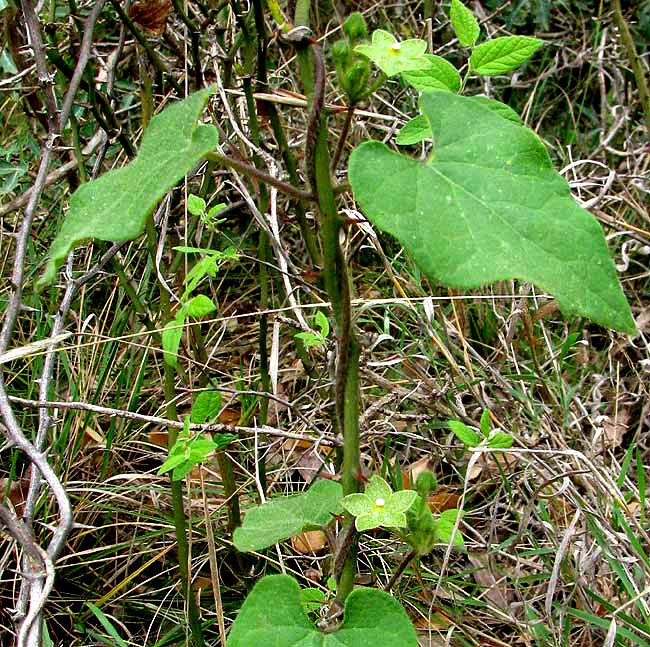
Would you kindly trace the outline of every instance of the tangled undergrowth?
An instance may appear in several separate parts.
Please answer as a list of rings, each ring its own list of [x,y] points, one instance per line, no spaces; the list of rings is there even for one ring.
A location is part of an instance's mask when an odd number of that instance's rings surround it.
[[[75,524],[56,562],[56,579],[45,610],[47,633],[53,645],[182,645],[187,639],[169,480],[157,472],[167,457],[168,436],[207,384],[218,384],[222,402],[216,430],[233,432],[237,439],[188,473],[186,490],[191,588],[201,614],[206,644],[221,644],[246,595],[262,574],[288,572],[313,589],[316,601],[331,601],[332,538],[318,533],[297,536],[262,554],[239,554],[231,540],[240,515],[267,496],[302,491],[317,475],[337,478],[342,444],[334,422],[335,338],[317,323],[327,304],[314,242],[303,231],[315,229],[318,215],[255,177],[206,163],[194,170],[159,206],[156,234],[114,247],[97,242],[80,247],[55,286],[37,294],[34,285],[72,193],[80,183],[126,163],[137,149],[144,126],[163,106],[211,82],[218,85],[205,119],[216,126],[227,153],[288,181],[304,171],[303,148],[309,114],[300,61],[268,14],[267,80],[259,80],[254,3],[141,1],[134,4],[110,2],[99,9],[87,66],[67,126],[56,143],[26,249],[25,288],[11,343],[0,355],[0,365],[11,408],[28,438],[39,428],[39,401],[53,401],[46,450],[70,500]],[[470,78],[465,92],[497,98],[512,107],[546,144],[578,201],[600,220],[639,331],[636,337],[610,332],[583,318],[564,319],[553,300],[526,283],[506,281],[467,293],[432,285],[393,238],[376,233],[345,189],[347,157],[360,140],[381,138],[388,144],[417,109],[417,92],[392,78],[351,113],[337,81],[330,53],[346,14],[361,10],[371,28],[429,42],[429,49],[461,67],[466,58],[449,25],[447,2],[370,3],[363,0],[312,5],[312,35],[324,46],[331,149],[342,140],[335,175],[343,194],[346,225],[343,246],[353,280],[353,324],[361,344],[361,480],[379,473],[396,488],[406,487],[425,466],[439,479],[428,503],[436,511],[462,506],[465,547],[447,554],[444,545],[420,564],[407,566],[393,590],[418,628],[421,645],[650,645],[650,541],[646,505],[649,426],[650,237],[647,115],[624,40],[608,3],[592,0],[471,3],[483,32],[491,36],[514,34],[541,37],[545,47],[512,76]],[[61,102],[83,50],[84,23],[94,2],[38,4],[51,85],[39,83],[23,17],[14,3],[0,3],[5,29],[0,86],[0,214],[1,312],[9,311],[18,236],[46,142],[48,88]],[[210,317],[189,321],[178,350],[178,373],[170,386],[165,373],[161,340],[163,300],[179,301],[194,259],[177,246],[237,251],[200,289],[219,306]],[[361,537],[357,582],[383,587],[405,557],[402,545],[380,530]],[[509,451],[473,458],[447,426],[450,419],[476,427],[487,409],[494,427],[512,434],[516,442]],[[21,574],[17,544],[3,532],[0,571],[2,645],[11,642]],[[23,515],[31,468],[26,455],[6,442],[0,460],[6,499]],[[46,399],[39,391],[47,347],[32,344],[50,337],[66,284],[85,276],[69,305]],[[642,2],[625,7],[625,17],[646,74],[650,5]],[[45,489],[33,515],[35,535],[47,543],[59,515],[53,498]],[[195,216],[190,195],[201,196],[219,224]],[[263,243],[260,222],[264,222],[271,244]],[[295,335],[310,331],[314,345]]]

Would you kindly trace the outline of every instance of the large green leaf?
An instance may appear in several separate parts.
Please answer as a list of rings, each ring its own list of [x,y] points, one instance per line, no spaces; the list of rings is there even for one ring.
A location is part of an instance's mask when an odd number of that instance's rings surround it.
[[[314,484],[307,491],[297,495],[275,498],[263,505],[250,509],[244,517],[243,525],[235,530],[233,540],[239,551],[250,551],[259,550],[289,538],[307,529],[326,525],[332,519],[332,515],[340,512],[341,508],[342,488],[340,484],[323,478]]]
[[[554,169],[545,147],[531,130],[510,122],[474,100],[446,92],[428,91],[420,98],[420,108],[431,124],[434,152],[426,163],[398,154],[379,142],[366,142],[351,153],[349,179],[357,201],[371,221],[381,229],[397,237],[413,255],[420,268],[432,279],[454,287],[468,288],[503,279],[518,278],[535,284],[554,295],[565,313],[586,316],[605,326],[631,333],[636,328],[608,252],[602,230],[595,218],[576,204],[565,181]]]
[[[213,125],[197,125],[197,120],[214,88],[210,86],[169,107],[152,119],[144,135],[138,156],[125,167],[111,171],[96,179],[79,187],[71,197],[69,210],[59,233],[51,245],[49,262],[38,284],[42,286],[52,281],[58,268],[72,248],[84,240],[95,238],[106,241],[133,240],[143,232],[147,217],[155,207],[158,201],[218,143],[217,131]]]
[[[285,575],[276,575],[263,578],[255,586],[244,603],[233,625],[227,641],[227,647],[342,647],[418,647],[417,636],[409,618],[399,603],[388,594],[374,589],[357,588],[346,598],[344,619],[337,631],[325,634],[317,630],[307,617],[301,601],[300,589],[295,579]]]

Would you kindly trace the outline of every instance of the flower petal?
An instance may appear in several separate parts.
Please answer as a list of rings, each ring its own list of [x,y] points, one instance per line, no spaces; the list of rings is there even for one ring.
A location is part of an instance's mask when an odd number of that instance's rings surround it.
[[[407,526],[407,522],[406,517],[403,513],[391,513],[384,511],[381,515],[380,523],[378,525],[389,527],[403,527]]]
[[[385,508],[386,512],[391,513],[404,513],[411,507],[417,496],[416,490],[403,490],[396,492],[386,501]]]
[[[421,57],[426,51],[427,46],[425,41],[420,39],[409,39],[401,42],[401,52],[404,57],[411,58]],[[432,64],[427,60],[428,66]]]
[[[373,32],[372,39],[372,46],[388,50],[393,43],[397,42],[396,37],[391,33],[384,30],[378,29]]]
[[[373,502],[379,499],[383,499],[386,503],[392,495],[392,490],[389,485],[384,479],[377,475],[373,475],[369,480],[366,486],[365,495]]]
[[[356,493],[348,495],[342,499],[341,503],[344,509],[354,516],[358,517],[365,514],[366,515],[373,511],[373,501],[365,494]]]
[[[355,524],[357,531],[362,532],[371,529],[375,528],[380,525],[381,518],[379,520],[378,515],[374,514],[364,514],[356,518]]]

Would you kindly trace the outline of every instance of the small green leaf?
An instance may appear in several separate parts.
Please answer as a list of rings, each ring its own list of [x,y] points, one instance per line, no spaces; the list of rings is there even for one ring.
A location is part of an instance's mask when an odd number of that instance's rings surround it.
[[[158,470],[157,474],[160,475],[172,470],[180,465],[186,461],[186,458],[183,452],[173,453],[170,450],[170,455],[164,462]]]
[[[91,611],[109,634],[117,647],[128,647],[127,643],[121,638],[116,629],[101,609],[91,602],[86,601],[86,604]]]
[[[428,139],[429,140],[432,138],[431,129],[429,122],[425,115],[418,115],[406,123],[401,129],[396,138],[397,145],[412,145]]]
[[[516,278],[536,284],[556,297],[564,313],[585,316],[604,326],[632,333],[636,328],[609,254],[603,232],[595,218],[576,204],[566,181],[555,171],[545,147],[531,130],[508,121],[471,99],[446,92],[428,90],[420,97],[420,109],[430,122],[435,148],[430,159],[425,162],[398,154],[379,142],[365,142],[351,153],[348,178],[360,208],[377,227],[399,239],[428,277],[451,287],[474,288],[496,280]]]
[[[354,51],[367,57],[375,63],[389,77],[406,71],[429,68],[431,64],[423,55],[426,50],[426,42],[419,39],[412,39],[400,42],[391,34],[383,30],[376,30],[372,36],[372,44],[362,44],[355,47]]]
[[[419,91],[423,91],[429,89],[434,89],[450,91],[455,93],[458,92],[461,86],[461,78],[459,73],[455,67],[445,59],[437,55],[425,54],[422,56],[431,63],[431,67],[426,69],[404,72],[402,75],[405,81]]]
[[[450,11],[450,20],[455,33],[459,41],[462,46],[473,46],[479,36],[480,30],[477,20],[471,11],[464,6],[459,0],[452,0]]]
[[[307,613],[318,612],[324,602],[326,601],[327,597],[325,593],[321,589],[313,588],[309,588],[305,589],[301,589],[301,598],[303,607]]]
[[[11,75],[18,73],[18,69],[8,49],[0,49],[0,69],[7,73]],[[0,11],[2,10],[0,7]]]
[[[482,439],[479,433],[471,429],[466,425],[460,421],[451,420],[447,423],[449,427],[458,438],[468,447],[477,447],[480,443]]]
[[[27,173],[27,166],[21,163],[13,164],[7,163],[9,162],[0,161],[0,195],[11,192],[17,186],[20,179],[23,176]]]
[[[460,511],[456,509],[450,509],[442,512],[436,522],[436,534],[438,542],[447,544],[450,542],[452,534],[454,528]],[[453,544],[455,546],[464,546],[464,541],[462,535],[459,530],[455,532]]]
[[[315,316],[315,323],[319,328],[321,334],[323,338],[327,338],[329,334],[330,330],[329,321],[326,315],[320,310],[318,310]]]
[[[92,181],[81,185],[71,197],[69,210],[61,228],[50,248],[50,258],[37,286],[41,287],[53,281],[57,269],[74,246],[85,240],[93,238],[106,241],[134,240],[143,232],[146,219],[159,201],[205,154],[214,149],[218,142],[217,129],[211,125],[197,125],[197,121],[215,86],[209,86],[174,104],[152,119],[144,135],[138,156],[125,167],[111,171]]]
[[[172,480],[175,481],[183,480],[191,471],[194,465],[192,461],[188,459],[188,460],[179,465],[180,466],[175,467],[172,473]]]
[[[251,509],[246,512],[242,526],[235,530],[233,540],[237,549],[243,552],[259,550],[289,538],[313,526],[319,527],[327,524],[340,510],[340,503],[342,496],[342,489],[339,483],[324,479],[316,482],[307,491],[297,495],[275,498],[263,505]]]
[[[197,396],[191,408],[191,421],[196,424],[205,424],[215,419],[221,408],[221,394],[218,390],[201,391]]]
[[[196,216],[200,216],[204,214],[206,209],[206,203],[204,199],[194,194],[189,194],[187,201],[187,206],[188,210],[191,214]]]
[[[488,439],[488,447],[495,449],[506,449],[510,448],[513,444],[514,440],[511,435],[505,432],[494,430],[489,434]]]
[[[346,599],[343,621],[336,631],[329,633],[320,633],[309,620],[304,609],[299,584],[288,575],[271,575],[258,581],[242,606],[232,627],[227,642],[227,647],[271,646],[276,647],[368,647],[372,646],[391,647],[418,647],[416,632],[407,614],[395,598],[382,591],[362,587],[354,589]]]
[[[303,344],[306,349],[317,346],[321,346],[326,342],[321,335],[310,332],[304,332],[296,333],[294,336],[302,340]]]
[[[162,336],[162,344],[165,362],[172,367],[176,367],[178,351],[183,333],[185,320],[185,311],[183,308],[175,318],[167,323],[163,329]]]
[[[525,36],[511,36],[492,39],[474,48],[470,58],[470,66],[473,71],[483,76],[498,75],[515,69],[532,56],[544,44],[541,40]]]
[[[190,455],[191,458],[196,458],[200,459],[193,462],[202,462],[205,457],[215,449],[216,445],[211,439],[199,435],[191,440],[189,443]]]
[[[187,305],[187,315],[194,317],[202,317],[216,310],[216,306],[210,298],[204,295],[197,295],[190,300]]]
[[[489,436],[491,429],[491,424],[489,412],[489,409],[485,408],[483,412],[480,421],[480,430],[482,435],[486,438]]]
[[[234,434],[224,433],[213,434],[213,441],[215,445],[215,449],[220,449],[228,445],[237,439],[237,435]]]

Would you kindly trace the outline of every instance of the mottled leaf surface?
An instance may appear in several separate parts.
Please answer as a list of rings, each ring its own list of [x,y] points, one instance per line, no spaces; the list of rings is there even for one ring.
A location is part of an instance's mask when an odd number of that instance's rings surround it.
[[[567,183],[554,169],[545,147],[532,131],[507,120],[475,101],[446,92],[428,91],[420,98],[420,108],[430,122],[435,151],[425,163],[397,153],[377,141],[364,143],[351,154],[349,179],[359,205],[374,224],[399,239],[430,279],[458,288],[472,288],[498,280],[516,278],[531,282],[554,295],[565,313],[585,316],[604,326],[633,333],[635,325],[607,249],[602,230],[596,219],[574,202]]]
[[[296,495],[275,498],[260,506],[251,509],[246,512],[242,526],[235,530],[233,540],[237,549],[244,552],[262,549],[289,538],[313,527],[325,526],[331,519],[333,514],[337,514],[341,509],[342,488],[339,483],[324,479],[316,482],[306,492]]]
[[[60,231],[51,245],[47,266],[38,283],[42,286],[52,281],[56,271],[73,247],[88,239],[111,241],[133,240],[142,234],[147,218],[161,198],[218,143],[217,129],[211,125],[197,125],[197,121],[209,97],[214,91],[212,86],[195,93],[182,101],[175,103],[153,118],[143,137],[142,144],[136,158],[125,167],[108,172],[97,179],[80,186],[71,197],[70,206]]]

